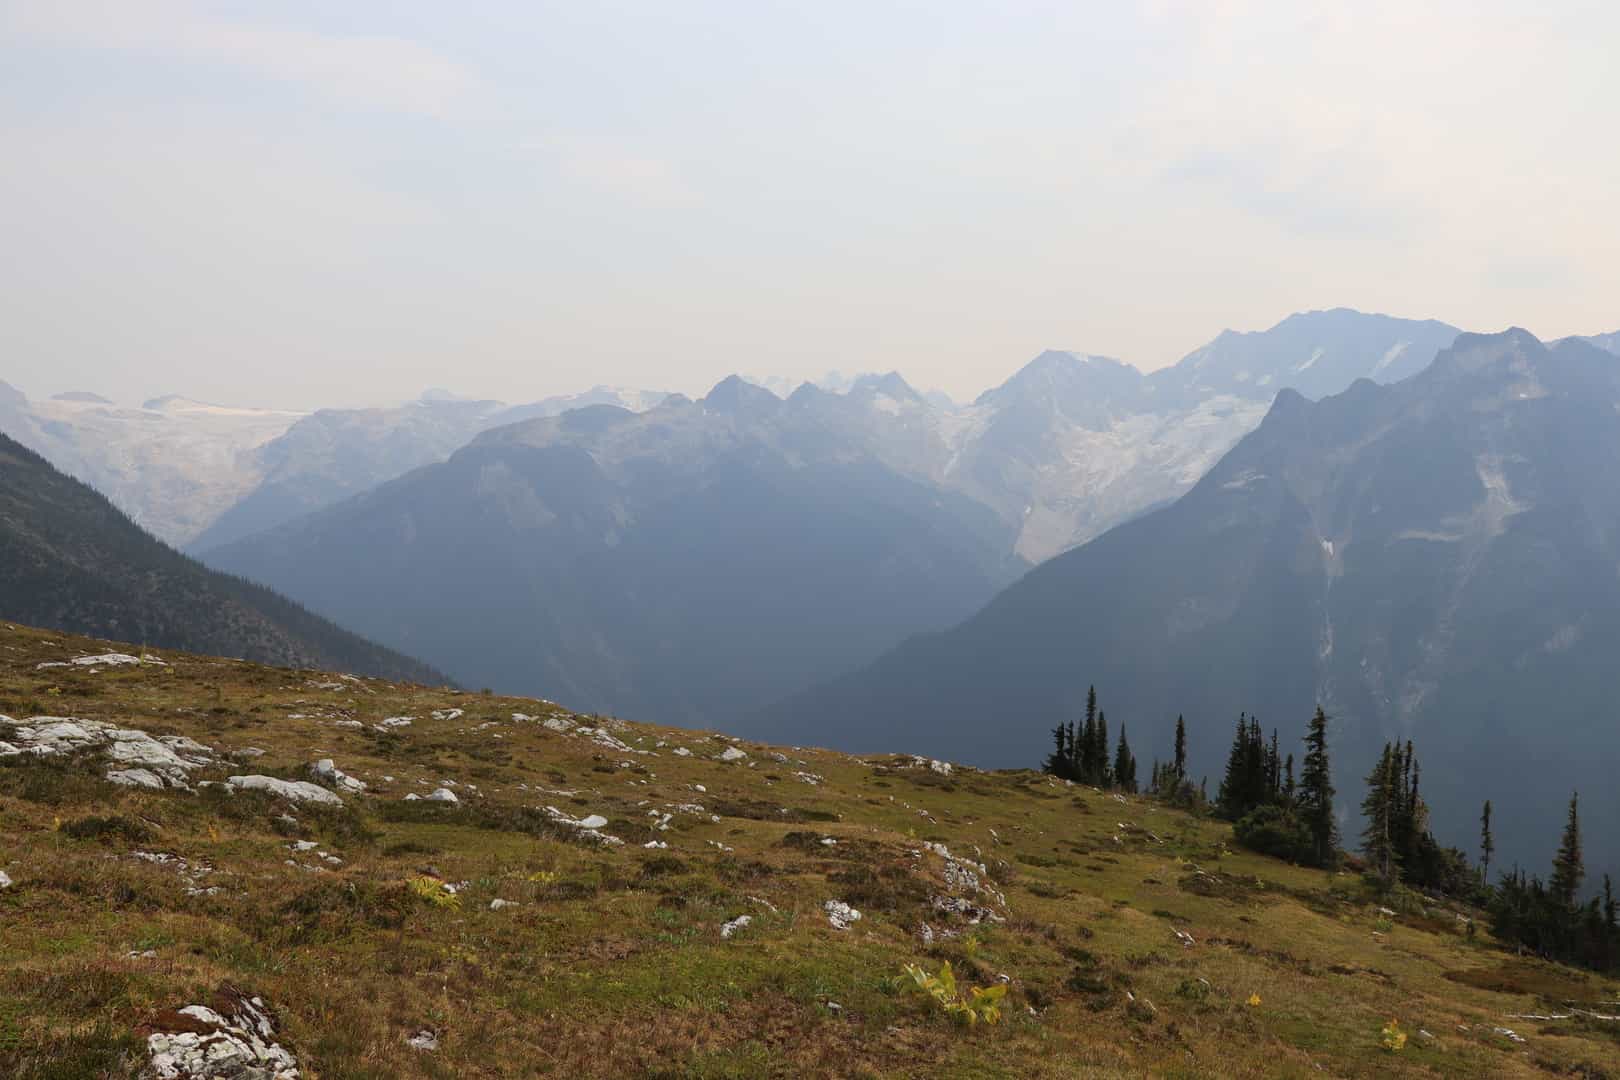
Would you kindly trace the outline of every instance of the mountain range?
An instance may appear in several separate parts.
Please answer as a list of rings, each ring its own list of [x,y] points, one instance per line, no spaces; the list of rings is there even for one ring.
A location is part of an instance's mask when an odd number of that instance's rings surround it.
[[[124,407],[94,393],[77,390],[36,402],[0,381],[0,430],[45,457],[55,466],[101,491],[141,526],[173,546],[200,550],[274,525],[443,458],[486,428],[535,416],[554,415],[584,405],[608,403],[643,409],[663,399],[660,393],[604,387],[513,407],[496,401],[466,401],[435,391],[401,407],[368,409],[323,409],[312,413],[214,405],[174,395],[151,399],[136,407]]]
[[[490,430],[450,457],[333,507],[207,554],[211,565],[273,585],[347,626],[434,661],[468,684],[538,689],[593,710],[698,723],[713,715],[738,713],[853,667],[919,629],[943,627],[969,614],[1022,571],[993,512],[972,500],[919,483],[860,447],[827,419],[842,416],[841,398],[821,391],[803,390],[787,402],[733,376],[700,401],[677,397],[643,414],[602,405]]]
[[[1045,753],[1051,727],[1075,716],[1095,683],[1114,728],[1127,724],[1139,757],[1167,756],[1175,717],[1187,714],[1194,772],[1216,782],[1237,715],[1245,710],[1294,745],[1317,702],[1332,714],[1339,786],[1351,791],[1386,739],[1415,740],[1430,767],[1421,777],[1440,836],[1469,837],[1483,799],[1495,802],[1498,846],[1507,858],[1526,857],[1557,824],[1571,789],[1579,789],[1588,821],[1615,820],[1620,798],[1610,782],[1616,738],[1608,711],[1620,693],[1620,490],[1607,466],[1620,458],[1620,368],[1614,356],[1579,338],[1546,346],[1521,329],[1494,335],[1463,335],[1426,370],[1392,386],[1359,379],[1348,390],[1313,403],[1292,389],[1279,393],[1263,421],[1180,499],[1039,566],[972,618],[946,632],[914,638],[866,668],[771,709],[751,731],[869,751],[896,746],[998,766],[1030,765]]]
[[[17,441],[0,434],[0,617],[43,627],[164,648],[212,652],[266,663],[328,668],[439,685],[447,680],[433,668],[364,640],[260,586],[214,572],[156,540],[94,490],[60,472]]]
[[[599,407],[488,429],[441,465],[422,468],[361,496],[205,553],[211,565],[268,584],[346,626],[433,662],[468,684],[547,692],[580,708],[687,723],[730,721],[866,662],[909,636],[964,619],[1032,565],[1181,494],[1261,417],[1276,389],[1297,381],[1312,391],[1364,374],[1392,379],[1411,373],[1456,336],[1452,327],[1338,310],[1295,316],[1264,333],[1224,335],[1172,368],[1148,376],[1115,360],[1050,351],[962,410],[938,407],[894,374],[857,377],[842,394],[805,384],[784,399],[733,375],[698,402],[677,395],[642,413]]]

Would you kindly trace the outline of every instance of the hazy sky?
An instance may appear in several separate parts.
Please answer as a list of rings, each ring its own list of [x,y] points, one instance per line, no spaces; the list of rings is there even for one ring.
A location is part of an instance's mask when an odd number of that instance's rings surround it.
[[[293,406],[394,402],[430,386],[520,401],[603,382],[699,392],[729,371],[791,375],[898,368],[915,382],[969,398],[1047,346],[1111,354],[1149,369],[1172,361],[1224,328],[1264,328],[1294,310],[1344,305],[1492,330],[1519,323],[1546,337],[1620,328],[1620,4],[1207,3],[1085,4],[814,2],[219,2],[0,0],[0,377],[33,395],[88,388],[125,401],[177,390],[202,399]]]

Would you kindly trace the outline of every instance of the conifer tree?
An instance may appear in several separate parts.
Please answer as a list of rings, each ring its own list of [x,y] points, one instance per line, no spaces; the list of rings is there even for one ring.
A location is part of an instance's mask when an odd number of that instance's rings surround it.
[[[1098,713],[1096,692],[1094,685],[1089,687],[1084,717],[1084,724],[1078,735],[1078,742],[1074,753],[1077,775],[1075,780],[1087,783],[1095,783],[1094,777],[1097,767],[1097,759],[1095,754],[1097,729],[1096,723]]]
[[[1492,805],[1489,799],[1484,801],[1481,819],[1481,882],[1489,885],[1488,870],[1495,848],[1491,825],[1492,811]]]
[[[1584,874],[1578,807],[1578,792],[1573,794],[1569,805],[1567,821],[1558,853],[1554,861],[1554,871],[1548,886],[1554,898],[1566,912],[1574,912],[1576,905],[1576,900]]]
[[[1177,787],[1186,780],[1186,731],[1183,717],[1178,715],[1175,732],[1174,747],[1174,776]]]
[[[1118,745],[1114,760],[1113,775],[1115,784],[1123,790],[1134,793],[1136,789],[1135,761],[1128,744],[1125,725],[1121,724]]]
[[[1395,870],[1393,820],[1396,811],[1397,757],[1399,751],[1386,742],[1381,758],[1367,778],[1367,794],[1363,801],[1361,808],[1366,825],[1362,835],[1362,850],[1373,870],[1386,885],[1393,883]]]
[[[1053,730],[1055,747],[1054,751],[1046,760],[1042,769],[1049,774],[1066,778],[1067,766],[1067,726],[1060,722]]]
[[[1273,803],[1279,800],[1281,789],[1281,764],[1278,745],[1278,731],[1274,728],[1269,748],[1266,753],[1266,801]]]
[[[1295,800],[1296,792],[1296,786],[1294,772],[1294,757],[1291,753],[1286,756],[1285,769],[1285,779],[1283,797],[1285,805],[1292,806]]]
[[[1245,801],[1245,767],[1248,739],[1248,725],[1246,715],[1240,714],[1233,743],[1230,750],[1225,774],[1218,792],[1218,800],[1221,810],[1227,817],[1235,819],[1246,811]]]
[[[1308,748],[1303,764],[1298,801],[1300,816],[1311,836],[1313,861],[1318,865],[1327,866],[1334,861],[1336,849],[1336,831],[1333,806],[1334,792],[1327,746],[1327,717],[1319,704],[1310,723],[1305,741]]]
[[[1108,758],[1108,739],[1105,713],[1099,709],[1096,730],[1096,740],[1093,750],[1093,763],[1094,774],[1092,782],[1104,788],[1111,785],[1110,766]]]
[[[1264,804],[1266,800],[1266,762],[1264,742],[1257,716],[1251,717],[1244,758],[1244,799],[1247,811]]]

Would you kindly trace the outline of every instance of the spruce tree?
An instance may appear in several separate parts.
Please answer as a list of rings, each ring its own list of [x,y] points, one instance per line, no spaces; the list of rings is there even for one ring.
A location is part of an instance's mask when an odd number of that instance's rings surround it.
[[[1399,751],[1386,742],[1381,758],[1366,779],[1367,793],[1361,807],[1365,826],[1362,836],[1362,850],[1373,870],[1387,887],[1394,880],[1394,852],[1393,819],[1396,809],[1396,756]]]
[[[1234,739],[1229,755],[1225,773],[1217,797],[1222,813],[1229,818],[1235,819],[1246,812],[1245,799],[1245,774],[1248,739],[1248,725],[1246,715],[1240,714]]]
[[[1097,768],[1097,761],[1095,753],[1097,728],[1096,724],[1098,711],[1096,691],[1094,685],[1089,687],[1085,710],[1083,727],[1078,733],[1078,741],[1075,752],[1077,780],[1086,783],[1095,783],[1094,775]]]
[[[1266,754],[1266,801],[1273,804],[1279,800],[1281,791],[1281,764],[1278,745],[1278,731],[1274,728],[1269,747]]]
[[[1108,739],[1105,713],[1099,709],[1097,721],[1096,740],[1093,748],[1094,776],[1092,782],[1104,788],[1111,785],[1110,766],[1108,758]]]
[[[1489,885],[1488,869],[1495,849],[1491,825],[1492,811],[1492,804],[1488,799],[1484,802],[1481,818],[1481,880],[1483,884]]]
[[[1554,861],[1554,871],[1548,886],[1554,898],[1566,912],[1573,912],[1581,883],[1584,877],[1584,870],[1578,810],[1578,792],[1573,794],[1569,805],[1567,822],[1558,853]]]
[[[1296,790],[1294,771],[1294,757],[1292,753],[1286,756],[1285,767],[1285,779],[1283,795],[1285,805],[1292,806],[1295,800]]]
[[[1310,723],[1305,741],[1308,747],[1303,764],[1298,801],[1300,816],[1311,837],[1313,861],[1319,866],[1332,865],[1336,852],[1336,828],[1334,820],[1333,797],[1335,793],[1331,780],[1331,770],[1327,747],[1327,717],[1319,704]]]
[[[1135,775],[1135,762],[1127,741],[1125,725],[1121,724],[1118,745],[1114,760],[1113,774],[1115,783],[1123,790],[1134,793],[1136,788]]]
[[[1186,781],[1186,731],[1183,717],[1178,715],[1175,732],[1174,747],[1174,775],[1177,788]]]
[[[1060,723],[1053,731],[1055,745],[1054,752],[1046,760],[1043,767],[1045,772],[1066,779],[1067,765],[1067,729],[1065,724]]]

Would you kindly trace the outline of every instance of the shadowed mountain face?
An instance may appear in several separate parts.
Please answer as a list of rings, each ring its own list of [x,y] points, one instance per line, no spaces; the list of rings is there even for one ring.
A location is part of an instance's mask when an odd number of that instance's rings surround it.
[[[210,570],[157,541],[86,485],[67,477],[15,441],[0,434],[0,617],[65,631],[182,650],[246,658],[265,663],[326,668],[434,683],[445,681],[434,669],[361,639],[265,589]]]
[[[733,377],[699,403],[679,398],[641,415],[604,405],[490,431],[450,458],[321,513],[209,554],[212,564],[279,586],[317,610],[398,647],[423,653],[467,683],[542,692],[580,708],[714,724],[858,664],[920,628],[940,628],[971,613],[1023,568],[1006,557],[1006,532],[983,506],[910,479],[821,421],[813,397],[787,402]]]
[[[1615,821],[1620,797],[1609,780],[1620,746],[1609,710],[1620,693],[1620,485],[1608,464],[1620,458],[1620,363],[1584,341],[1566,340],[1549,349],[1517,329],[1494,336],[1464,335],[1423,373],[1391,387],[1364,381],[1315,405],[1292,391],[1279,395],[1264,422],[1180,500],[1036,568],[972,619],[948,632],[913,639],[865,669],[771,709],[754,733],[871,751],[899,746],[988,765],[1031,765],[1046,751],[1049,727],[1076,714],[1090,682],[1098,686],[1115,729],[1127,722],[1139,757],[1166,756],[1174,717],[1185,712],[1193,733],[1194,769],[1216,780],[1237,713],[1246,709],[1293,742],[1319,700],[1333,715],[1339,785],[1354,792],[1383,740],[1413,738],[1424,753],[1423,783],[1441,837],[1467,845],[1483,798],[1495,801],[1500,852],[1540,866],[1572,787],[1592,821]]]

